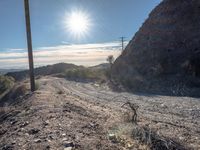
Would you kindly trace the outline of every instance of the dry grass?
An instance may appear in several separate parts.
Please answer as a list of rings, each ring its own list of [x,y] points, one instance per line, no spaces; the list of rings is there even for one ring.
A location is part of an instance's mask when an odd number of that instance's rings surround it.
[[[14,79],[12,77],[2,76],[0,74],[0,96],[2,94],[7,90],[8,90],[13,87],[14,83]]]
[[[131,136],[132,130],[132,126],[134,126],[130,123],[121,123],[123,124],[119,124],[109,130],[108,134],[108,138],[114,143],[119,143],[124,147],[127,149],[131,149],[133,148],[135,144],[132,138],[132,134]]]
[[[157,132],[150,130],[152,129],[146,126],[143,126],[130,123],[122,123],[117,125],[108,131],[108,138],[114,143],[119,143],[124,147],[127,149],[134,149],[132,148],[143,150],[185,150],[188,148],[186,148],[182,145],[176,141],[167,137],[162,136],[157,134]]]
[[[162,136],[158,135],[155,131],[152,131],[149,127],[139,126],[134,126],[133,128],[132,135],[133,139],[137,140],[138,142],[143,144],[148,145],[149,149],[154,150],[186,150],[186,148],[179,143],[172,139]]]

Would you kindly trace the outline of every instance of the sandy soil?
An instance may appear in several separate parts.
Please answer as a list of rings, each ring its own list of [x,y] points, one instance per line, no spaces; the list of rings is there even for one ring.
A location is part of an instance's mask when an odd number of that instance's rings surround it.
[[[128,111],[128,107],[122,108],[120,107],[128,100],[138,105],[139,105],[138,116],[139,114],[139,120],[138,124],[147,126],[158,133],[160,135],[171,138],[193,149],[200,149],[200,99],[196,98],[182,97],[176,97],[144,95],[139,95],[123,92],[120,93],[112,91],[107,85],[100,85],[93,83],[85,83],[69,81],[54,77],[43,77],[37,81],[39,84],[39,88],[36,92],[27,94],[19,98],[13,102],[9,101],[3,103],[0,110],[0,147],[2,150],[19,149],[32,150],[39,149],[43,150],[47,149],[58,150],[69,149],[93,150],[97,149],[108,150],[139,149],[145,149],[145,148],[136,143],[129,149],[126,144],[113,142],[109,137],[111,131],[118,126],[119,127],[128,129],[127,124],[125,121],[125,115]],[[127,142],[135,143],[131,139],[126,138]]]

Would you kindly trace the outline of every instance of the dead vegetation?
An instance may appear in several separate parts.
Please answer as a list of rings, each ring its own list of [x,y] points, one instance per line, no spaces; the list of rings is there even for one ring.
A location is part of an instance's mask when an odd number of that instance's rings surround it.
[[[133,126],[133,128],[132,135],[135,140],[140,141],[138,142],[144,144],[148,146],[150,150],[186,150],[186,148],[179,143],[172,139],[162,136],[158,135],[156,132],[151,130],[152,129],[146,126]]]
[[[133,112],[131,121],[132,123],[137,124],[137,111],[139,107],[139,106],[128,101],[121,106],[121,107],[125,107],[123,106],[127,105],[131,108],[132,112]]]

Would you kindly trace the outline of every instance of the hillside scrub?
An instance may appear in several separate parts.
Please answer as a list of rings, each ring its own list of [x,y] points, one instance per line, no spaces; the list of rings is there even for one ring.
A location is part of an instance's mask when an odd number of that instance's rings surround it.
[[[67,79],[76,80],[83,80],[92,81],[105,82],[107,79],[107,73],[106,69],[96,69],[88,68],[82,67],[84,68],[79,68],[68,70],[65,71],[64,75]]]
[[[4,92],[12,87],[14,83],[14,79],[11,77],[4,76],[0,75],[0,95],[4,93]]]

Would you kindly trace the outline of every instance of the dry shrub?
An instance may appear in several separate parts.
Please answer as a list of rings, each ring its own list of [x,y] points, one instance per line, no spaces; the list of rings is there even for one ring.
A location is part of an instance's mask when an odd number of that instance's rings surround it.
[[[12,87],[14,84],[14,79],[12,77],[2,76],[0,74],[0,96],[2,94],[7,90],[11,88],[12,88]]]
[[[133,113],[127,110],[127,111],[124,112],[123,117],[123,121],[126,122],[131,122],[133,114]]]
[[[133,148],[134,144],[134,142],[133,142],[131,133],[132,131],[132,124],[130,123],[121,123],[123,124],[119,124],[111,129],[110,130],[108,135],[110,140],[114,143],[119,143],[128,149],[129,149]]]
[[[28,89],[26,85],[23,84],[23,85],[18,86],[17,88],[12,91],[11,96],[12,99],[15,99],[26,94],[27,90]]]
[[[186,150],[186,148],[179,143],[175,141],[174,140],[163,136],[163,137],[159,135],[154,131],[153,131],[149,128],[145,126],[146,127],[134,126],[133,130],[132,135],[134,139],[139,141],[140,143],[148,145],[152,150]]]

